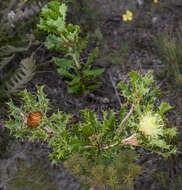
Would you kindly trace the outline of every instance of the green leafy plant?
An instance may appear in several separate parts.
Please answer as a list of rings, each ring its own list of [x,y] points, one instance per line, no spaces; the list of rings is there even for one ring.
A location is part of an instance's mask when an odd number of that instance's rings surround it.
[[[155,43],[157,48],[157,52],[156,52],[159,56],[159,57],[166,66],[168,73],[174,77],[176,82],[180,84],[182,83],[182,66],[181,62],[182,58],[181,52],[182,44],[182,26],[180,25],[176,32],[175,30],[175,36],[174,33],[169,31],[164,33],[163,35],[159,36]]]
[[[116,155],[112,159],[108,159],[100,157],[99,160],[90,160],[85,156],[81,154],[75,153],[74,154],[70,156],[68,160],[64,162],[64,166],[76,176],[79,178],[84,179],[85,186],[88,185],[94,189],[95,188],[105,189],[120,190],[120,189],[133,190],[133,181],[134,177],[141,173],[141,168],[139,165],[135,164],[134,163],[136,156],[136,154],[134,150],[122,150]]]
[[[21,109],[14,105],[12,101],[8,103],[10,109],[9,112],[10,113],[9,118],[6,123],[6,127],[10,129],[11,133],[20,138],[27,137],[31,140],[40,139],[47,141],[54,150],[50,155],[55,162],[61,159],[66,159],[67,155],[73,152],[85,152],[88,156],[93,157],[101,154],[107,157],[112,155],[125,145],[132,145],[142,147],[167,157],[171,154],[176,152],[176,148],[174,144],[174,138],[177,134],[176,128],[167,125],[167,119],[164,114],[167,110],[173,108],[166,103],[162,102],[157,109],[154,102],[159,92],[158,88],[153,84],[154,82],[151,72],[149,72],[143,77],[136,72],[129,72],[130,82],[127,84],[120,82],[118,86],[122,91],[122,95],[127,99],[120,111],[120,120],[116,119],[116,114],[112,109],[109,113],[105,111],[102,112],[102,118],[98,117],[93,111],[86,109],[80,111],[80,122],[73,124],[71,122],[71,115],[59,111],[48,117],[47,112],[49,110],[48,103],[49,101],[43,91],[43,87],[38,87],[38,91],[37,95],[33,95],[25,90],[21,93],[24,104]],[[27,126],[27,122],[26,119],[31,112],[40,112],[43,116],[38,127],[34,128]]]
[[[80,28],[78,25],[74,25],[70,23],[66,25],[66,16],[67,6],[56,1],[49,2],[49,7],[45,7],[42,9],[40,23],[38,27],[50,33],[46,40],[46,46],[48,49],[52,49],[56,50],[65,54],[65,58],[60,58],[56,57],[52,58],[58,67],[58,73],[62,76],[66,78],[66,84],[68,84],[68,93],[76,93],[80,94],[84,93],[88,93],[89,89],[95,89],[99,87],[100,83],[93,80],[105,70],[103,69],[92,69],[91,63],[92,63],[94,59],[97,55],[98,50],[96,47],[85,63],[81,61],[80,57],[83,47],[85,43],[79,36]]]
[[[68,168],[72,167],[73,172],[78,176],[85,176],[84,178],[87,183],[95,187],[98,186],[107,189],[107,187],[116,190],[122,184],[124,188],[132,189],[133,185],[133,177],[137,175],[140,171],[140,167],[131,164],[135,158],[134,154],[129,160],[126,152],[119,154],[119,152],[125,149],[132,149],[133,146],[137,146],[166,157],[176,153],[175,138],[177,134],[177,128],[167,125],[168,123],[164,113],[172,108],[169,104],[162,102],[158,107],[155,102],[159,93],[159,89],[154,83],[153,77],[150,71],[143,76],[134,71],[129,73],[130,79],[127,84],[121,82],[117,85],[121,90],[123,95],[126,99],[125,103],[118,114],[111,109],[110,112],[102,111],[102,115],[98,116],[91,110],[87,109],[80,111],[80,117],[77,123],[72,122],[72,116],[61,111],[50,114],[49,100],[47,99],[42,87],[37,87],[37,94],[32,94],[25,90],[20,93],[23,98],[23,104],[20,108],[14,104],[12,100],[8,103],[9,107],[9,115],[5,125],[15,137],[23,140],[27,138],[31,141],[37,140],[47,142],[52,150],[49,155],[53,163],[57,163],[61,160],[66,160],[65,164]],[[30,117],[31,113],[38,113],[42,115],[39,119]],[[31,125],[30,119],[37,120],[38,125]],[[128,159],[129,168],[125,165],[122,157]],[[103,172],[105,174],[99,174]],[[73,163],[75,163],[73,168]]]
[[[168,121],[164,114],[172,108],[168,103],[162,102],[157,109],[155,101],[157,100],[157,96],[161,93],[158,88],[154,83],[154,80],[151,71],[150,71],[143,77],[136,72],[129,72],[130,81],[127,85],[122,82],[119,83],[118,86],[122,91],[122,95],[128,100],[121,110],[121,118],[125,117],[120,124],[118,130],[119,134],[125,133],[127,132],[122,130],[128,128],[129,132],[130,131],[137,136],[137,140],[140,142],[143,147],[147,149],[167,157],[172,153],[176,153],[176,147],[171,144],[171,140],[175,137],[177,133],[177,129],[174,127],[169,127],[167,124]],[[124,108],[130,106],[130,110],[126,116],[122,113]]]
[[[174,156],[176,157],[171,157],[164,162],[162,160],[157,164],[161,167],[160,168],[158,172],[154,172],[153,175],[154,179],[156,179],[157,180],[159,184],[159,188],[162,189],[168,190],[172,189],[177,190],[182,188],[182,180],[181,182],[182,174],[182,165],[181,161],[180,156]],[[174,165],[177,166],[178,166],[174,173]]]

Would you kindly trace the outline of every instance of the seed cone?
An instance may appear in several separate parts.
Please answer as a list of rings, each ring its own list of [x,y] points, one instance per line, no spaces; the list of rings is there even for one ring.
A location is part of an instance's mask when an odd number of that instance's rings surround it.
[[[27,122],[30,127],[38,127],[39,123],[40,119],[41,120],[43,116],[40,112],[31,112],[28,117]]]

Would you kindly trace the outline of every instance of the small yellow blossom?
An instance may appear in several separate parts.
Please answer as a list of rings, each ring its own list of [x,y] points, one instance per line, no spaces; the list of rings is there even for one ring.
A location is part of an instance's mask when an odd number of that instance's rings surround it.
[[[127,13],[122,15],[123,19],[123,21],[131,21],[133,18],[133,13],[131,11],[127,10],[126,12]]]
[[[139,131],[143,133],[143,134],[152,138],[152,137],[156,138],[160,135],[162,135],[162,128],[163,124],[162,120],[160,116],[156,114],[155,115],[150,112],[145,113],[140,119],[139,126]]]
[[[155,2],[153,3],[158,3],[158,0],[152,0]]]

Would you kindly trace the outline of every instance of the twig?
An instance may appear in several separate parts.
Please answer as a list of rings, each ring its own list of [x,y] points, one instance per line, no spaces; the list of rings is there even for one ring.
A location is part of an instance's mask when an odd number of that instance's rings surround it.
[[[60,35],[61,37],[68,46],[69,44],[69,40],[65,38],[63,34],[61,33]]]
[[[133,112],[135,106],[133,103],[128,113],[125,117],[121,122],[117,130],[117,132],[119,132],[122,126],[130,116]]]
[[[20,115],[22,116],[23,120],[23,126],[21,127],[26,128],[27,121],[27,117],[23,114],[24,113],[20,111]]]
[[[72,52],[72,45],[69,44],[69,40],[65,38],[63,34],[61,32],[61,35],[60,33],[61,37],[63,40],[67,45],[69,49],[70,53],[72,53],[71,50]],[[82,68],[81,67],[76,57],[76,54],[73,53],[72,55],[74,61],[78,69]]]
[[[137,133],[134,133],[134,134],[127,138],[122,140],[119,144],[119,145],[126,145],[130,144],[135,146],[139,146],[139,144],[137,140]],[[102,150],[105,150],[110,149],[117,145],[118,145],[118,143],[116,143],[102,147]],[[86,149],[90,149],[94,146],[90,145],[86,145],[88,146],[85,146],[82,148]]]
[[[106,146],[102,148],[104,150],[113,148],[114,146],[118,145],[118,143],[114,143],[116,144],[113,144]]]
[[[122,105],[121,101],[119,97],[119,94],[116,87],[111,74],[109,71],[109,76],[113,87],[117,98],[121,108],[122,106]]]
[[[137,135],[135,132],[134,134],[127,138],[122,140],[120,144],[121,145],[125,145],[130,144],[136,146],[140,145],[139,144],[139,142],[137,140]]]
[[[88,146],[83,146],[84,149],[90,149],[94,146],[90,145],[86,145]]]
[[[81,67],[77,59],[75,54],[71,55],[73,56],[73,59],[78,69],[82,68]]]
[[[122,140],[120,143],[120,145],[126,145],[130,144],[135,146],[139,146],[139,144],[137,140],[137,135],[135,132],[134,134],[127,138]],[[112,144],[105,147],[103,147],[103,150],[109,149],[114,147],[115,146],[119,144],[117,143],[113,144]]]

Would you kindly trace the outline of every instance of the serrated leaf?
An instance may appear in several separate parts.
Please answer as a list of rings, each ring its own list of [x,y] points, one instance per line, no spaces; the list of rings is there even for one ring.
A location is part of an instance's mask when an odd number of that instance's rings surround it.
[[[122,81],[118,83],[117,88],[119,88],[121,90],[125,89],[126,87],[125,83]]]
[[[138,81],[140,77],[138,73],[134,71],[133,71],[129,73],[130,80],[132,84],[133,84]]]
[[[75,26],[71,23],[70,22],[67,26],[67,28],[68,32],[69,32],[73,33],[75,29]]]
[[[54,12],[58,13],[59,12],[59,8],[61,5],[61,3],[57,1],[51,1],[50,3],[49,1],[49,6]]]
[[[64,4],[61,4],[59,7],[59,11],[63,18],[65,20],[67,8],[66,4],[62,3]]]
[[[173,127],[174,128],[166,128],[164,131],[165,135],[168,135],[172,138],[176,136],[177,134],[177,128]]]
[[[173,109],[173,107],[168,104],[169,103],[164,102],[160,104],[159,109],[159,114],[163,115],[163,114],[171,109]]]
[[[47,24],[50,26],[55,27],[53,28],[57,29],[58,32],[63,32],[65,29],[65,24],[64,20],[60,17],[58,17],[57,20],[55,20],[51,19],[47,21]]]
[[[159,147],[163,149],[168,149],[169,150],[170,149],[170,145],[167,145],[164,139],[160,139],[152,138],[150,141],[149,145],[150,143],[150,145]]]
[[[48,49],[54,49],[59,50],[61,46],[64,46],[63,42],[60,37],[55,36],[57,35],[51,34],[47,36],[46,40],[46,44],[45,44]]]
[[[116,121],[115,117],[115,113],[112,109],[108,114],[106,111],[103,111],[103,117],[102,130],[105,131],[109,131],[114,129]]]
[[[117,89],[118,87],[121,91],[123,96],[129,99],[130,98],[132,93],[130,87],[130,85],[127,85],[122,81],[118,83],[120,84],[117,85]]]
[[[144,77],[143,80],[146,86],[147,86],[151,85],[154,81],[152,73],[152,71],[148,71]]]

